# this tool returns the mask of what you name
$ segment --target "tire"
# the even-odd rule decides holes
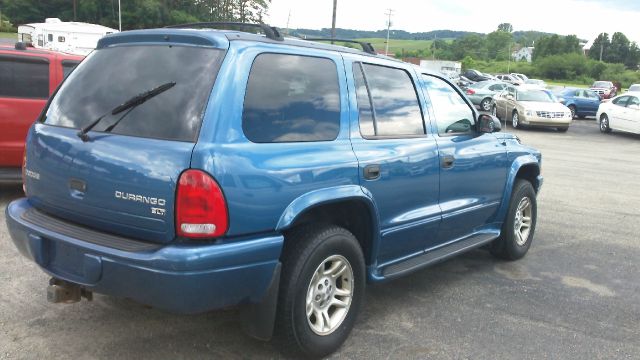
[[[557,129],[558,131],[563,133],[568,131],[568,127],[558,127]]]
[[[497,112],[497,107],[494,105],[492,108],[491,112],[493,116],[497,116],[495,117],[499,118]]]
[[[605,133],[609,133],[611,132],[611,128],[610,128],[608,116],[606,114],[602,114],[600,117],[599,122],[599,127],[601,132]]]
[[[282,271],[280,291],[276,316],[275,339],[283,351],[299,357],[323,357],[337,350],[347,338],[354,325],[364,300],[366,275],[364,257],[358,241],[349,231],[337,226],[315,224],[294,230],[287,235],[282,258]],[[329,266],[329,271],[335,267],[334,273],[343,272],[335,277],[320,273],[323,266]],[[337,299],[344,303],[339,306],[330,304]],[[351,294],[350,299],[347,292]]]
[[[519,115],[517,111],[515,109],[512,114],[512,127],[515,129],[520,128],[521,126],[519,123]]]
[[[486,98],[481,101],[480,106],[481,110],[484,111],[488,112],[492,110],[491,101],[491,99],[490,98]]]
[[[572,118],[573,119],[575,119],[577,116],[576,108],[575,105],[570,105],[569,108],[571,112]]]
[[[500,237],[491,244],[490,252],[496,257],[510,261],[519,259],[525,256],[531,245],[534,235],[537,217],[537,209],[536,194],[530,182],[520,179],[515,182],[509,205],[508,211],[504,222],[502,228]],[[526,229],[524,225],[529,225]],[[522,236],[517,236],[518,232]]]

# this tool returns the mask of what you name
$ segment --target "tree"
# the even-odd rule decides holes
[[[545,36],[541,38],[536,42],[533,56],[534,60],[554,55],[570,54],[575,53],[582,53],[578,37],[574,35],[570,35],[565,37],[557,35],[553,35],[551,36]]]
[[[507,32],[508,33],[512,33],[513,31],[513,26],[509,23],[501,23],[498,27],[497,31]]]
[[[600,33],[594,41],[589,51],[589,58],[597,60],[604,60],[605,58],[604,56],[608,50],[610,43],[609,37],[607,33]]]
[[[482,60],[487,59],[487,50],[486,41],[484,37],[479,35],[468,35],[454,41],[451,46],[452,55],[456,59],[462,59],[468,55],[474,59]]]
[[[491,33],[487,36],[486,40],[487,50],[487,54],[490,59],[501,60],[506,60],[510,57],[509,50],[510,46],[513,42],[513,38],[512,33],[498,30]]]
[[[623,33],[617,32],[612,35],[611,42],[603,59],[605,61],[611,63],[624,63],[627,58],[629,54],[629,50],[630,42],[626,36]]]

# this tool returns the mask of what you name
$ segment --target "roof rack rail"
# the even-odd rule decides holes
[[[352,43],[359,44],[362,48],[363,51],[370,54],[376,55],[375,49],[371,43],[348,39],[332,38],[306,38],[305,36],[304,40],[313,41],[324,41],[348,43]]]
[[[190,28],[213,27],[229,27],[233,26],[237,27],[256,28],[260,29],[264,33],[267,38],[278,41],[282,41],[284,39],[280,33],[277,28],[270,26],[266,24],[254,23],[228,22],[197,22],[195,23],[190,23],[174,25],[165,26],[165,28]]]

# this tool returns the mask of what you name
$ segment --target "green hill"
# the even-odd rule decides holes
[[[389,44],[389,52],[391,53],[402,52],[402,50],[407,51],[413,51],[426,49],[430,49],[433,40],[400,40],[390,39]],[[362,38],[356,40],[365,42],[369,42],[373,45],[376,50],[380,50],[384,51],[386,43],[386,38]],[[454,39],[442,39],[448,42],[452,41]]]

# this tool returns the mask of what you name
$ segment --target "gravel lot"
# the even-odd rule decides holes
[[[594,120],[577,120],[566,135],[550,130],[515,131],[523,141],[542,150],[545,181],[539,200],[539,219],[535,239],[527,258],[517,262],[500,262],[479,250],[398,280],[369,288],[365,307],[352,335],[334,358],[375,359],[382,358],[405,359],[628,359],[640,359],[640,191],[640,136],[615,133],[608,135],[600,134]],[[194,316],[176,316],[145,307],[129,301],[97,295],[93,301],[67,305],[47,304],[45,289],[48,278],[36,267],[18,254],[8,236],[3,211],[0,215],[0,359],[29,358],[134,358],[138,359],[213,358],[278,358],[282,357],[272,345],[253,340],[243,335],[235,309]],[[0,209],[20,194],[19,188],[0,188]]]

